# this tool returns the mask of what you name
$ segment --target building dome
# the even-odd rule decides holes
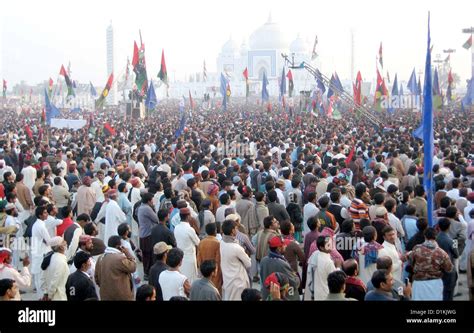
[[[227,54],[232,54],[237,53],[239,48],[238,47],[237,43],[230,37],[228,41],[222,46],[222,53]]]
[[[301,54],[305,54],[309,52],[309,46],[307,42],[298,34],[297,38],[290,44],[290,53]]]
[[[279,24],[273,22],[270,14],[267,22],[262,26],[255,31],[253,33],[250,37],[250,48],[253,50],[278,50],[287,49],[288,45],[283,33],[281,31]]]

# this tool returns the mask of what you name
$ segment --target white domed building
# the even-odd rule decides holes
[[[270,13],[266,22],[258,28],[245,40],[239,45],[231,36],[222,46],[221,50],[216,59],[217,71],[213,73],[207,73],[208,78],[207,82],[193,82],[192,86],[187,85],[177,88],[179,96],[187,93],[187,88],[199,95],[207,91],[219,91],[220,76],[223,72],[230,81],[232,96],[245,96],[245,83],[243,75],[243,71],[248,68],[251,95],[260,96],[263,73],[266,73],[269,83],[268,89],[271,97],[279,96],[279,83],[284,66],[288,73],[288,66],[281,55],[285,54],[294,59],[295,66],[303,61],[311,62],[312,44],[298,34],[292,42],[277,22],[274,22]],[[311,90],[315,85],[315,81],[305,69],[292,69],[294,84],[294,96],[298,95],[300,90]]]

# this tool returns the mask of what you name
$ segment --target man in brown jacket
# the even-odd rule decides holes
[[[136,268],[136,263],[132,254],[125,248],[121,244],[121,240],[119,236],[111,236],[108,241],[108,246],[106,249],[104,254],[97,262],[95,270],[95,280],[100,289],[100,296],[101,300],[124,300],[133,301],[134,299],[132,279],[131,274],[135,272]]]
[[[35,207],[34,203],[33,203],[30,189],[24,184],[24,176],[21,172],[16,175],[16,185],[17,197],[21,204],[25,210],[30,211]]]
[[[216,236],[217,232],[217,228],[216,223],[210,223],[206,225],[205,229],[207,237],[201,240],[198,247],[197,260],[197,264],[199,267],[203,261],[210,260],[215,260],[217,268],[216,266],[217,271],[215,275],[211,279],[211,280],[215,287],[221,292],[222,284],[221,260],[220,253],[220,243]]]

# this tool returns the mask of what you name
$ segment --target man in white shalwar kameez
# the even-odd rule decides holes
[[[62,237],[58,236],[51,238],[50,244],[53,251],[50,261],[42,276],[42,283],[44,295],[44,300],[67,300],[66,289],[66,283],[69,276],[69,267],[67,263],[67,259],[65,253],[67,249],[67,243]]]
[[[108,191],[107,193],[109,197],[109,201],[106,207],[105,216],[105,223],[104,242],[107,243],[109,238],[114,235],[118,235],[117,229],[120,224],[126,222],[126,216],[124,212],[120,208],[117,202],[118,194],[117,190],[113,189]]]
[[[184,251],[184,256],[182,264],[180,268],[180,272],[187,277],[191,285],[198,277],[196,249],[200,242],[199,238],[194,229],[190,226],[189,221],[191,217],[191,212],[189,208],[185,207],[180,209],[179,216],[180,214],[181,222],[174,228],[174,234],[177,243],[177,247]]]
[[[48,214],[46,207],[37,207],[35,213],[37,219],[32,228],[31,255],[32,262],[31,263],[31,274],[33,275],[37,294],[39,298],[43,297],[43,292],[41,286],[41,282],[43,271],[41,268],[41,265],[43,260],[43,256],[51,250],[50,244],[51,238],[48,232],[46,227],[45,222],[49,215]]]
[[[379,257],[384,257],[386,256],[391,258],[392,262],[392,275],[394,279],[398,281],[402,281],[402,273],[403,265],[400,254],[397,249],[396,245],[397,233],[391,226],[386,226],[383,230],[383,238],[384,236],[383,248],[379,250]]]
[[[223,300],[241,300],[241,295],[244,289],[251,287],[247,269],[248,270],[251,266],[251,258],[246,253],[244,249],[235,238],[237,234],[237,225],[232,221],[226,221],[223,223],[222,230],[224,235],[220,245],[221,267],[223,278]]]

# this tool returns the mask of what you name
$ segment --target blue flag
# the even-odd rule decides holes
[[[92,83],[91,81],[90,84],[90,93],[92,97],[96,97],[97,95],[96,89],[95,88]]]
[[[149,110],[153,110],[157,104],[157,100],[155,91],[152,80],[151,80],[149,88],[147,94],[145,105]]]
[[[430,28],[430,13],[428,13],[428,35],[426,60],[425,69],[424,96],[423,94],[423,136],[424,158],[424,176],[423,183],[427,197],[427,204],[428,222],[429,226],[433,226],[434,223],[433,218],[433,187],[432,185],[433,181],[432,177],[434,141],[433,116],[433,94],[432,83],[431,60],[430,43],[431,45]]]
[[[44,92],[45,94],[45,102],[46,118],[47,124],[50,125],[51,123],[51,119],[54,118],[58,117],[60,115],[60,111],[57,109],[58,108],[51,103],[50,102],[49,98],[46,88]]]
[[[397,74],[395,74],[395,75],[392,91],[392,96],[399,96],[398,83]]]
[[[220,92],[223,97],[222,107],[225,112],[227,109],[227,80],[224,75],[225,74],[221,73],[221,77]]]
[[[281,79],[280,86],[280,95],[281,97],[285,95],[286,93],[286,77],[285,68],[283,67]]]
[[[418,89],[416,76],[415,69],[413,69],[413,71],[408,82],[407,87],[410,92],[414,95],[418,95],[419,94]]]
[[[181,136],[184,131],[186,124],[186,116],[184,110],[184,103],[182,100],[179,105],[179,113],[181,116],[181,118],[179,126],[175,133],[175,138],[177,138]]]
[[[323,94],[326,92],[326,89],[324,84],[318,77],[317,81],[317,85],[318,89],[322,92],[320,93]]]
[[[338,92],[343,92],[344,90],[341,82],[336,72],[335,72],[334,76],[335,82],[335,84],[336,88],[340,91]]]
[[[331,77],[330,82],[328,89],[327,97],[328,101],[332,95],[333,97],[334,93],[333,88],[334,87],[336,86],[335,82],[334,73]]]
[[[462,105],[462,109],[465,110],[465,107],[472,105],[473,105],[474,101],[474,77],[472,77],[468,82],[466,94],[461,103]]]
[[[269,82],[267,78],[265,71],[263,74],[262,85],[262,101],[268,101],[269,99],[269,94],[267,88],[267,84],[268,86]]]

